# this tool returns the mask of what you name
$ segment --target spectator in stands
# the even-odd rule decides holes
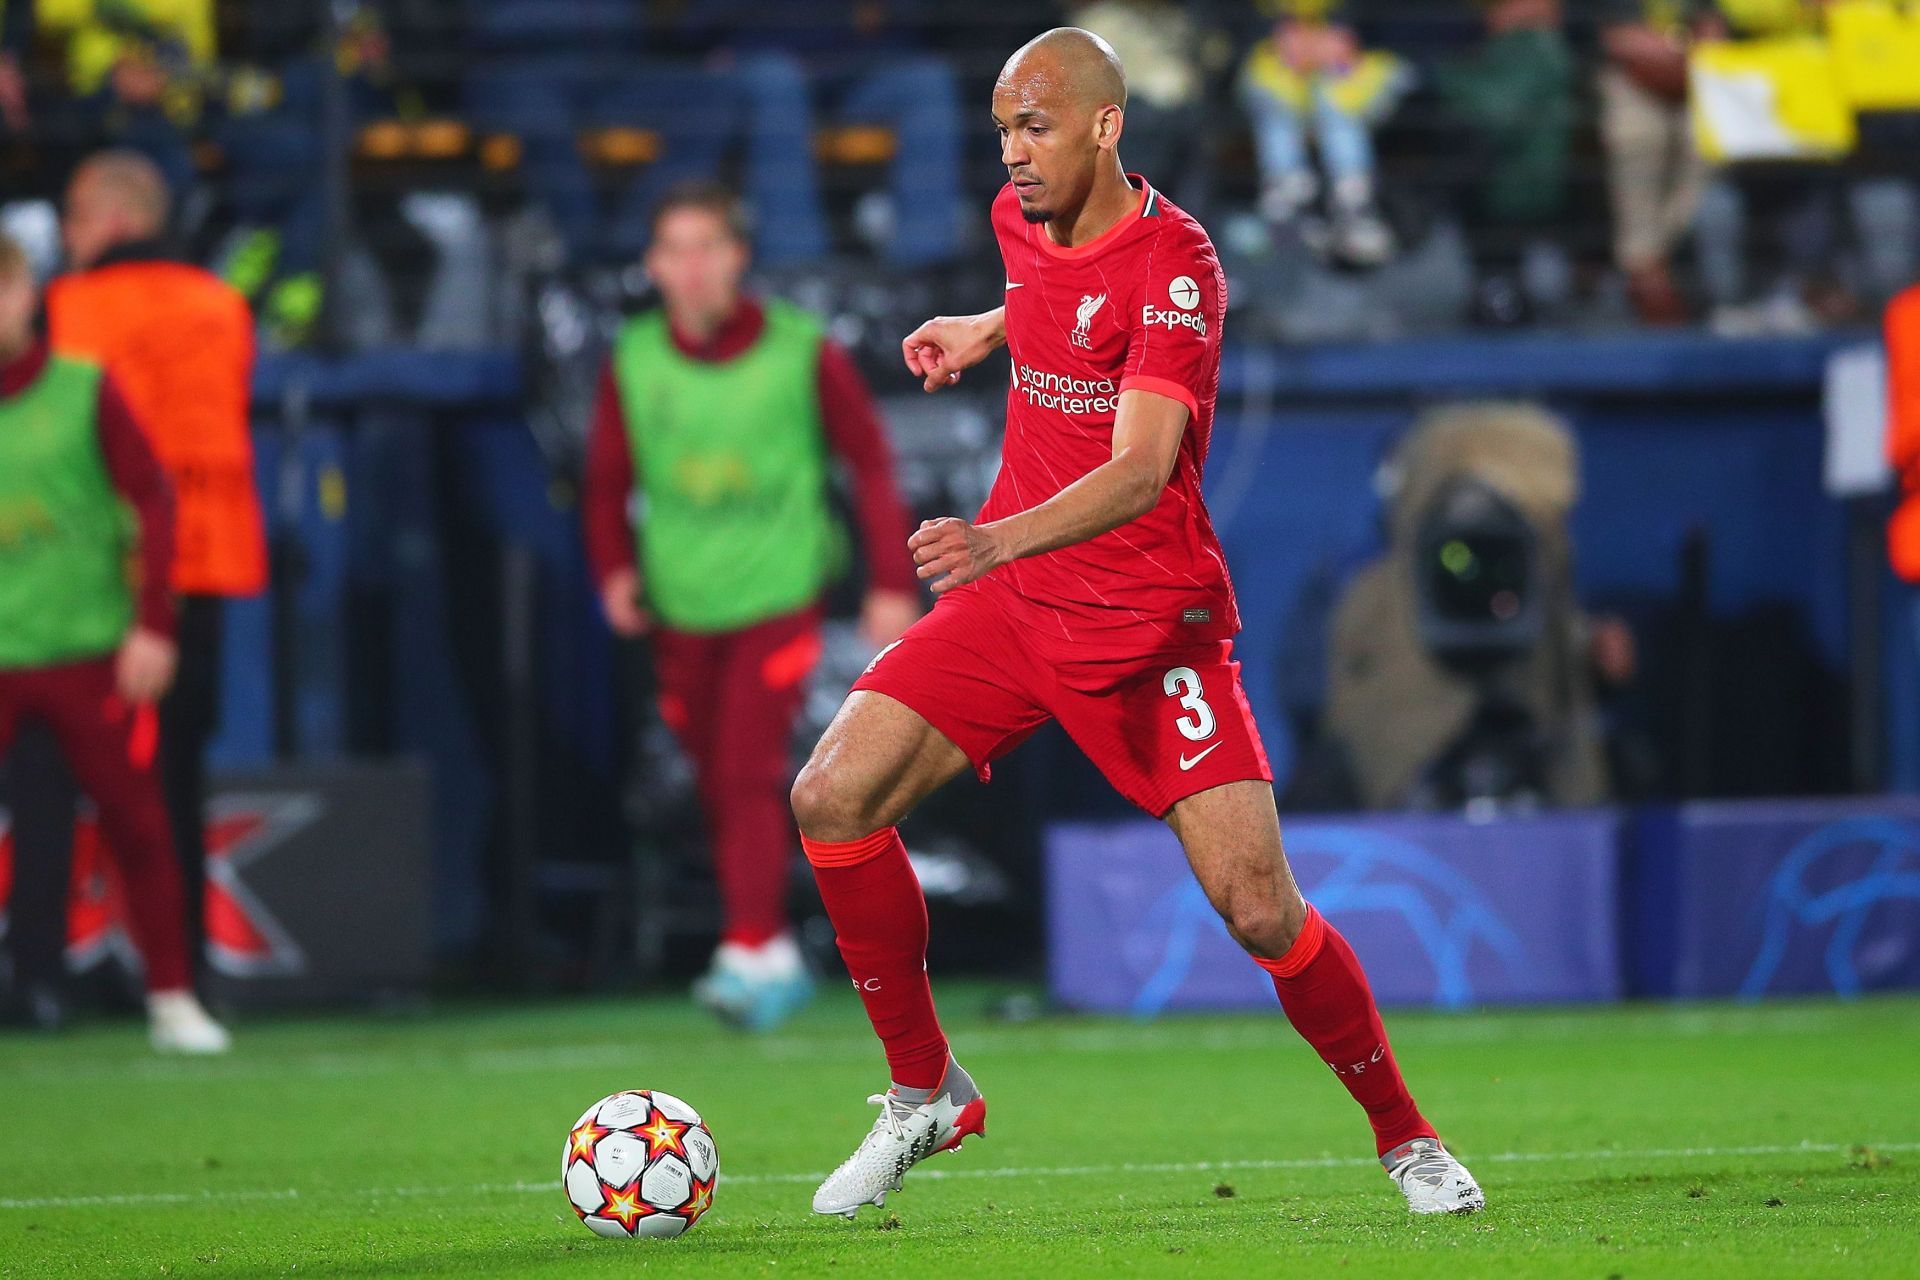
[[[173,552],[172,505],[165,478],[113,379],[97,365],[50,352],[31,330],[37,298],[24,253],[14,241],[0,236],[0,553],[0,758],[25,724],[44,725],[96,806],[108,848],[120,871],[131,932],[144,960],[152,1041],[162,1051],[225,1052],[230,1039],[193,996],[182,922],[182,890],[154,768],[154,703],[169,687],[177,661],[167,569]],[[12,903],[15,920],[29,910],[65,919],[64,896],[45,904]]]
[[[1339,0],[1265,0],[1277,18],[1270,32],[1249,51],[1241,75],[1241,96],[1253,126],[1260,170],[1262,213],[1277,227],[1299,227],[1338,258],[1355,265],[1374,266],[1386,261],[1395,250],[1393,232],[1378,210],[1372,129],[1386,117],[1411,83],[1410,68],[1389,52],[1362,49],[1354,29],[1343,20]],[[1327,175],[1330,236],[1304,217],[1321,199],[1320,169]],[[1310,136],[1319,160],[1318,170],[1307,148]]]
[[[781,265],[819,258],[831,249],[811,139],[815,119],[890,128],[895,138],[890,174],[891,230],[883,239],[888,263],[907,270],[948,263],[958,251],[961,210],[961,139],[958,91],[952,66],[924,50],[928,0],[693,0],[686,19],[688,37],[738,63],[739,87],[756,120],[769,111],[804,128],[802,144],[767,157],[783,169],[759,177],[773,187],[761,192],[750,173],[749,186],[758,215],[779,225],[761,225],[758,255],[763,264]]]
[[[725,1019],[756,1029],[771,1028],[806,1001],[811,985],[787,919],[788,868],[795,837],[786,801],[791,730],[820,647],[820,592],[832,573],[837,534],[828,503],[829,468],[838,460],[848,471],[871,582],[861,616],[864,638],[876,648],[894,642],[920,612],[916,581],[906,550],[907,516],[894,482],[888,445],[865,386],[846,353],[824,338],[814,319],[781,302],[753,300],[739,290],[750,257],[743,205],[724,188],[700,182],[675,188],[661,200],[645,265],[665,305],[624,324],[602,382],[590,434],[583,497],[584,540],[608,623],[620,637],[651,636],[662,714],[693,762],[723,909],[723,939],[695,996]],[[636,494],[644,499],[637,530],[627,518]]]
[[[109,369],[171,482],[177,503],[168,585],[178,598],[174,649],[178,667],[158,706],[157,774],[186,891],[187,953],[195,970],[204,962],[206,748],[218,724],[224,602],[262,591],[267,571],[263,518],[254,482],[249,410],[253,325],[243,298],[213,275],[173,259],[162,236],[168,213],[166,183],[155,165],[135,151],[108,151],[84,161],[70,183],[62,228],[72,273],[56,280],[47,292],[46,309],[51,345],[60,356],[97,363]],[[60,763],[39,756],[24,742],[14,776],[18,844],[26,860],[64,865],[70,854],[76,795]]]
[[[1199,168],[1216,132],[1207,127],[1206,88],[1216,46],[1233,48],[1225,34],[1208,32],[1187,8],[1170,0],[1093,0],[1073,9],[1072,24],[1099,35],[1113,47],[1127,70],[1126,134],[1128,163],[1162,190],[1175,193],[1184,208],[1197,209],[1196,197],[1182,192],[1188,174]]]
[[[1480,322],[1498,326],[1520,323],[1532,313],[1520,275],[1529,240],[1546,236],[1568,214],[1574,130],[1577,119],[1575,55],[1565,34],[1561,0],[1478,0],[1486,35],[1473,53],[1453,59],[1436,69],[1436,82],[1445,110],[1460,134],[1463,157],[1460,212],[1473,248],[1478,275],[1473,314]]]
[[[774,51],[736,58],[724,65],[687,56],[688,27],[672,13],[656,17],[648,0],[468,0],[470,38],[477,63],[467,85],[468,111],[481,128],[518,137],[527,185],[555,221],[575,266],[631,261],[645,245],[650,208],[660,193],[681,179],[715,176],[730,145],[744,139],[748,191],[757,213],[762,261],[778,263],[812,255],[821,248],[807,222],[816,194],[802,181],[810,174],[811,136],[802,75],[791,56]],[[612,126],[650,130],[659,138],[659,156],[625,185],[609,217],[578,147],[581,131]]]
[[[206,87],[215,79],[215,0],[11,0],[32,9],[32,39],[59,45],[64,54],[68,90],[78,102],[81,128],[91,143],[111,142],[143,151],[161,168],[176,199],[185,195],[195,176],[189,138],[199,119]]]
[[[1711,19],[1701,0],[1607,0],[1600,33],[1603,60],[1598,76],[1601,136],[1606,153],[1613,222],[1613,255],[1616,266],[1624,273],[1636,314],[1653,326],[1683,324],[1688,308],[1670,272],[1671,252],[1692,225],[1704,181],[1704,167],[1693,141],[1688,110],[1687,56],[1691,39]]]
[[[323,302],[322,270],[329,210],[329,186],[316,178],[326,171],[326,114],[329,76],[341,77],[349,133],[374,115],[395,112],[396,58],[387,23],[389,11],[416,22],[418,0],[356,0],[336,7],[334,32],[313,7],[259,7],[250,9],[228,64],[221,116],[214,133],[225,155],[227,174],[223,188],[235,225],[221,249],[216,270],[259,308],[264,336],[277,347],[296,347],[314,337]],[[441,33],[423,21],[417,38],[428,39]]]
[[[0,1],[0,140],[24,137],[28,132],[31,120],[26,72],[26,63],[30,53],[31,9],[27,0],[15,0],[11,5]]]
[[[1910,270],[1915,235],[1912,193],[1895,180],[1893,216],[1862,226],[1861,174],[1848,171],[1844,158],[1815,147],[1796,159],[1779,153],[1794,150],[1792,142],[1749,161],[1736,157],[1718,170],[1706,196],[1717,234],[1701,247],[1703,273],[1718,304],[1710,320],[1715,330],[1730,336],[1758,333],[1805,334],[1831,323],[1860,321],[1868,313],[1859,294],[1891,293]],[[1822,0],[1716,0],[1721,32],[1730,41],[1791,41],[1823,36]],[[1793,138],[1797,131],[1790,102],[1832,90],[1831,69],[1822,57],[1812,94],[1762,80],[1762,92],[1745,95],[1763,136]],[[1842,260],[1850,203],[1855,222],[1855,244],[1867,247],[1862,266],[1893,259],[1894,271],[1846,272]],[[1766,275],[1750,283],[1756,268]]]

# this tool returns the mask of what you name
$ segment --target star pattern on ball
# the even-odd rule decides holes
[[[661,1212],[642,1198],[638,1179],[624,1188],[603,1187],[604,1203],[595,1211],[594,1216],[617,1222],[629,1235],[633,1233],[639,1220]]]
[[[700,1218],[711,1206],[715,1183],[714,1177],[703,1181],[694,1179],[688,1198],[677,1210],[686,1218],[690,1226]]]
[[[589,1121],[572,1130],[569,1136],[569,1162],[575,1159],[584,1159],[591,1160],[594,1146],[601,1139],[613,1131]]]
[[[634,1128],[632,1132],[641,1137],[648,1143],[649,1159],[656,1159],[664,1153],[669,1152],[683,1157],[687,1155],[683,1140],[691,1125],[671,1120],[656,1108],[653,1117],[647,1125]]]

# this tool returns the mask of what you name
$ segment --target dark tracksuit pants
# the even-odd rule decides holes
[[[74,824],[79,790],[67,755],[46,725],[31,719],[22,726],[6,774],[14,837],[13,882],[9,908],[9,935],[17,981],[55,984],[62,972]],[[179,667],[174,684],[159,706],[159,741],[153,769],[163,800],[184,899],[186,951],[190,973],[197,980],[204,964],[206,745],[218,726],[223,602],[220,597],[190,596],[181,599],[178,616]]]
[[[124,886],[131,933],[145,963],[147,987],[152,991],[174,991],[189,985],[189,968],[182,924],[182,889],[156,770],[158,727],[153,709],[129,706],[116,692],[113,654],[90,660],[39,668],[0,671],[0,760],[5,758],[23,727],[39,725],[71,773],[54,780],[65,785],[58,797],[67,812],[65,849],[71,838],[74,779],[95,802],[103,836]],[[53,902],[24,901],[16,891],[9,905],[9,920],[62,929],[65,918],[65,878],[42,875],[27,881],[32,891],[56,893]],[[38,792],[21,793],[16,784],[16,806],[24,799],[29,811],[29,836],[34,839],[32,808],[50,798]],[[16,840],[16,864],[36,864],[45,850],[23,849]],[[57,962],[59,933],[55,933],[53,956]]]

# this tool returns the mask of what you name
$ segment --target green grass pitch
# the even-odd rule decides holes
[[[756,1040],[720,1031],[678,999],[455,1007],[421,1019],[322,1018],[241,1025],[237,1052],[212,1063],[152,1058],[132,1025],[97,1026],[56,1039],[0,1038],[0,1276],[581,1276],[590,1274],[824,1276],[1286,1275],[1692,1277],[1920,1275],[1920,999],[1391,1016],[1389,1022],[1416,1095],[1485,1185],[1491,1207],[1472,1219],[1412,1220],[1377,1165],[1360,1114],[1278,1014],[1133,1021],[1067,1017],[1009,1026],[983,1017],[992,989],[951,985],[942,992],[951,1036],[992,1103],[988,1139],[927,1163],[888,1206],[850,1223],[808,1213],[813,1183],[865,1133],[884,1066],[850,992],[834,991],[782,1034]],[[723,1174],[713,1213],[679,1241],[601,1241],[572,1219],[557,1181],[566,1127],[592,1099],[623,1087],[673,1090],[703,1110],[719,1141]]]

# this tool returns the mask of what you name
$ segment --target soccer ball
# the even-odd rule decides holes
[[[595,1234],[619,1238],[677,1236],[693,1226],[711,1206],[718,1170],[717,1149],[711,1133],[694,1108],[675,1096],[654,1090],[625,1090],[602,1099],[590,1106],[568,1133],[563,1154],[562,1184],[574,1212]]]

